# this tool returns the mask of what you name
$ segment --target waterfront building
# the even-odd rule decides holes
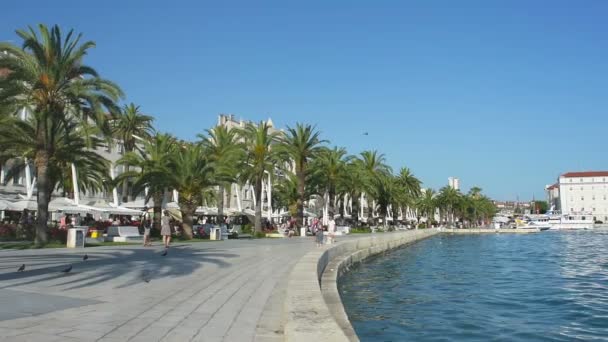
[[[582,172],[568,172],[559,176],[556,183],[545,187],[548,202],[550,207],[563,213],[574,213],[579,214],[586,213],[591,214],[596,221],[608,222],[608,171],[584,171]]]
[[[453,177],[449,177],[448,180],[448,186],[453,189],[456,190],[460,190],[460,183],[459,178]]]

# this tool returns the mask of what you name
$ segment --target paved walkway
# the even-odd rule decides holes
[[[315,247],[310,237],[288,239],[236,240],[175,244],[165,257],[161,256],[162,248],[158,246],[148,248],[129,246],[88,248],[84,250],[51,249],[15,251],[0,251],[0,341],[255,341],[270,342],[282,340],[282,308],[287,274],[294,264],[308,251]],[[59,272],[70,263],[74,269],[68,275]],[[16,273],[17,268],[26,263],[26,272]],[[87,261],[81,260],[85,252],[90,256]]]

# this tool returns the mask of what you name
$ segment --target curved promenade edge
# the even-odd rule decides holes
[[[337,281],[340,275],[347,271],[349,267],[373,255],[432,236],[440,232],[440,229],[424,229],[403,232],[383,233],[352,239],[346,239],[329,248],[319,248],[308,253],[298,261],[292,270],[287,280],[287,288],[284,306],[284,314],[285,320],[284,333],[285,341],[307,342],[312,341],[359,341],[344,310],[337,288]]]

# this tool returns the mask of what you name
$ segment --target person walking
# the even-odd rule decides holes
[[[165,247],[165,248],[169,248],[169,246],[171,239],[170,217],[168,216],[168,212],[165,210],[161,219],[161,235],[163,238],[163,243]]]
[[[144,208],[144,213],[142,216],[142,225],[144,229],[143,241],[143,245],[144,247],[151,246],[151,241],[150,239],[152,222],[151,222],[149,214],[147,210],[147,207]]]
[[[318,247],[322,247],[322,246],[324,242],[324,231],[320,224],[318,220],[313,222],[313,230],[315,235],[316,245]]]
[[[333,218],[334,217],[331,217],[328,222],[328,242],[329,244],[333,244],[335,242],[334,238],[336,230],[336,224]]]

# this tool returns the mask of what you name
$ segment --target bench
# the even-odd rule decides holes
[[[119,242],[140,241],[144,238],[140,235],[138,227],[132,226],[109,226],[107,232],[106,241]]]

